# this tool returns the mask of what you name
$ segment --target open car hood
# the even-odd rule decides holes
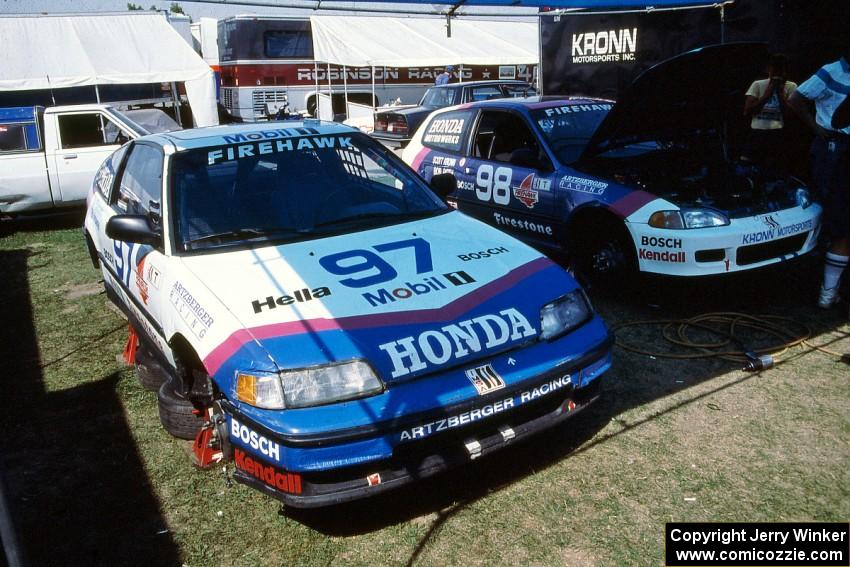
[[[740,117],[744,94],[754,79],[758,77],[768,58],[767,43],[742,42],[708,46],[684,53],[657,64],[640,74],[623,94],[596,130],[584,151],[582,158],[592,157],[615,148],[643,141],[671,139],[712,129],[720,129],[725,118],[732,116]]]

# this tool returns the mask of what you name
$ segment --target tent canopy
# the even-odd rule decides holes
[[[554,9],[647,9],[667,7],[682,7],[700,5],[710,5],[724,0],[656,0],[649,3],[645,0],[466,0],[462,1],[456,0],[441,1],[423,0],[357,0],[357,3],[392,3],[415,4],[433,6],[498,6],[521,7],[546,7]]]
[[[311,16],[314,56],[317,61],[349,66],[379,66],[402,67],[436,66],[450,64],[485,65],[512,64],[536,64],[539,60],[538,30],[536,22],[462,20],[453,20],[451,37],[447,37],[445,19],[427,18],[356,17],[348,16]]]
[[[171,82],[184,82],[196,125],[204,126],[217,124],[214,77],[211,70],[160,13],[119,15],[81,15],[0,17],[0,53],[7,54],[0,68],[0,90],[33,90],[91,85]]]

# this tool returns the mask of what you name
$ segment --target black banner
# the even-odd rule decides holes
[[[669,567],[698,567],[709,566],[762,567],[783,566],[814,567],[847,567],[850,563],[850,526],[846,523],[667,523],[665,537],[665,564]]]

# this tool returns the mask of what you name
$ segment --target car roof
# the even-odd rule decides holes
[[[495,106],[503,107],[507,106],[514,107],[521,107],[531,110],[544,108],[551,108],[561,106],[570,106],[592,104],[613,104],[614,101],[599,98],[570,96],[532,96],[528,97],[523,97],[494,99],[469,103],[464,107],[474,107],[472,108]]]
[[[513,79],[515,80],[485,80],[462,82],[450,83],[432,86],[431,88],[455,88],[473,86],[478,86],[499,85],[503,84],[508,85],[529,85],[527,81]]]
[[[163,146],[172,145],[178,151],[199,148],[220,146],[243,142],[271,141],[276,139],[309,136],[333,135],[348,133],[359,133],[358,129],[338,123],[311,119],[290,120],[215,126],[176,131],[148,136],[140,139],[148,140]]]

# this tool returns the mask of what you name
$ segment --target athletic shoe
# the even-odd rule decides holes
[[[839,301],[838,286],[827,289],[821,286],[818,302],[818,306],[823,309],[829,309]]]

